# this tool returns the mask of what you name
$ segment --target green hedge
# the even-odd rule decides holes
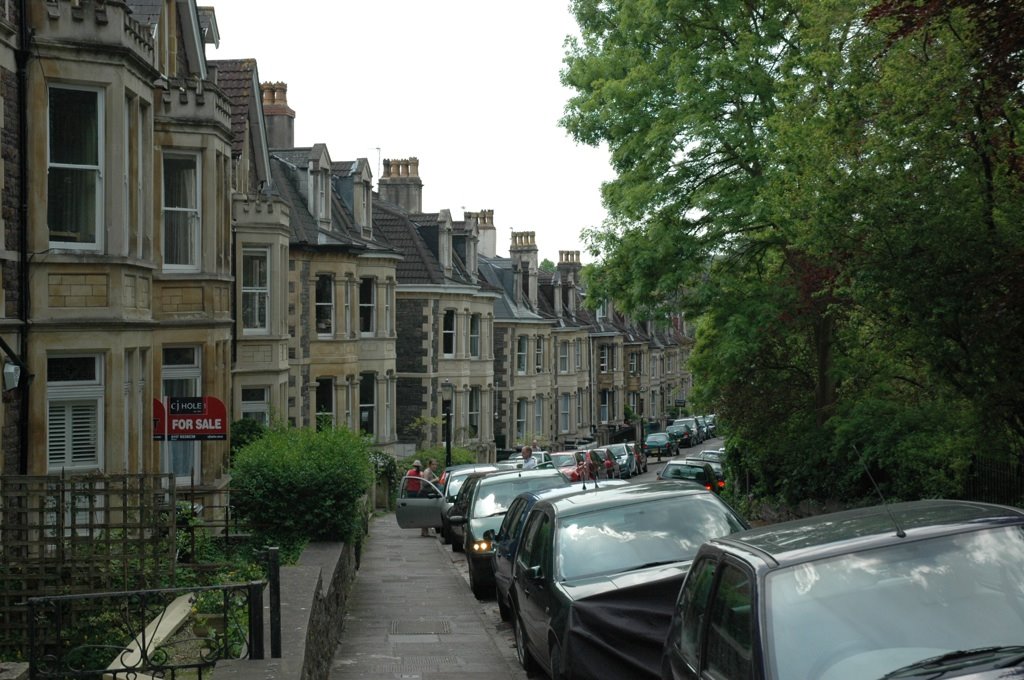
[[[370,444],[366,438],[344,429],[326,429],[318,431],[294,428],[275,428],[239,450],[234,457],[232,472],[232,500],[238,517],[247,523],[253,532],[268,544],[278,545],[284,550],[295,549],[309,541],[332,540],[360,543],[366,508],[361,501],[375,479]]]

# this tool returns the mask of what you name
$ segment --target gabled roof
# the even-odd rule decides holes
[[[500,322],[529,321],[535,322],[544,320],[551,321],[551,317],[546,317],[531,309],[524,295],[522,304],[516,305],[514,295],[515,278],[512,268],[512,259],[500,257],[492,258],[480,256],[478,264],[480,279],[491,287],[501,292],[494,306],[495,320]]]
[[[176,4],[178,9],[178,24],[192,76],[197,75],[203,80],[208,79],[205,54],[205,41],[199,11],[194,0],[181,0]],[[163,4],[162,0],[125,0],[131,12],[132,18],[145,26],[152,27],[158,24]]]
[[[447,283],[441,264],[430,250],[419,232],[418,225],[409,219],[409,215],[399,207],[387,202],[375,200],[373,208],[373,224],[375,233],[380,233],[392,248],[399,252],[404,258],[396,266],[396,276],[399,284],[412,285],[443,285]]]
[[[229,97],[232,106],[231,123],[233,139],[232,144],[232,153],[235,158],[241,156],[243,149],[245,124],[249,116],[249,110],[252,98],[254,78],[256,71],[256,59],[235,59],[211,61],[210,64],[217,66],[217,83],[221,90]]]

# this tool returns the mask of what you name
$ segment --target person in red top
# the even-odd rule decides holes
[[[417,497],[420,493],[422,485],[419,479],[422,475],[421,471],[422,465],[420,460],[417,459],[413,462],[412,467],[406,474],[407,477],[413,477],[417,479],[407,479],[406,486],[406,497]]]

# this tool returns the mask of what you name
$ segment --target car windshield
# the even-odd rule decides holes
[[[566,518],[558,524],[556,539],[557,569],[559,579],[566,581],[633,570],[647,565],[691,560],[702,543],[711,538],[718,537],[743,529],[742,523],[715,497],[701,493],[676,496],[610,507]]]
[[[453,475],[448,482],[447,489],[447,495],[453,498],[457,496],[460,489],[471,473],[468,472],[463,475]]]
[[[667,479],[696,480],[705,472],[703,467],[694,465],[678,464],[670,464],[665,466],[661,473],[662,478]]]
[[[646,441],[649,443],[662,443],[667,440],[667,434],[654,434],[648,436]]]
[[[800,564],[770,573],[766,579],[764,611],[767,622],[766,652],[772,678],[779,680],[861,680],[877,678],[921,660],[960,650],[1024,643],[1024,527],[1011,527],[982,530],[916,541]]]
[[[504,514],[515,497],[524,491],[535,491],[569,485],[568,480],[560,474],[553,474],[549,476],[541,476],[521,477],[517,475],[493,480],[493,483],[479,485],[477,499],[472,503],[471,518],[478,519]]]
[[[574,465],[576,461],[573,453],[556,453],[551,455],[552,461],[556,467],[562,467]]]

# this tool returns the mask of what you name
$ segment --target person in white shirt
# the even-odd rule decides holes
[[[523,461],[522,468],[524,470],[534,469],[537,465],[537,461],[532,457],[532,448],[529,446],[525,446],[522,450]]]

